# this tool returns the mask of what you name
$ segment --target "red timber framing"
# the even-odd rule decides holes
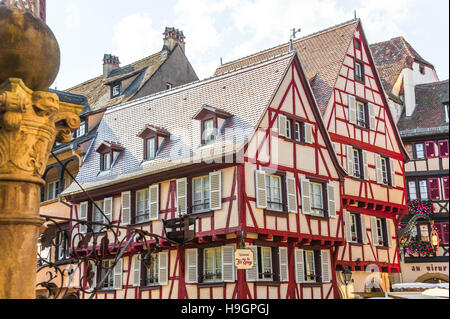
[[[336,144],[336,153],[342,166],[346,169],[347,159],[347,145],[365,151],[368,157],[367,170],[369,178],[365,179],[348,176],[342,186],[341,198],[344,211],[360,214],[366,221],[365,227],[362,231],[366,234],[367,242],[363,244],[348,243],[337,250],[336,263],[341,268],[346,266],[355,271],[364,271],[368,265],[377,265],[384,272],[398,272],[400,268],[398,241],[396,233],[398,224],[402,217],[407,211],[406,197],[405,166],[404,162],[409,160],[392,117],[380,80],[360,22],[357,27],[341,68],[329,106],[324,115],[324,120],[331,139]],[[375,127],[366,128],[350,123],[349,95],[355,96],[356,100],[366,104],[372,104],[374,111],[373,116]],[[375,217],[386,219],[391,228],[392,243],[390,247],[382,247],[372,244],[372,228],[369,221]],[[395,164],[395,183],[390,186],[379,185],[376,178],[376,154],[392,159]],[[364,82],[355,80],[355,73],[354,64],[356,60],[364,66]],[[359,40],[361,50],[357,49],[353,44]],[[368,111],[365,119],[370,121]],[[363,290],[365,286],[361,286],[358,290]]]

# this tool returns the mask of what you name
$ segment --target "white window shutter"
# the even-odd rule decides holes
[[[287,135],[287,126],[286,124],[287,120],[286,116],[282,115],[279,115],[278,118],[278,132],[279,136],[286,137]]]
[[[246,270],[246,281],[249,282],[253,282],[258,281],[258,262],[257,247],[253,246],[252,247],[248,247],[246,248],[250,249],[253,253],[254,266],[250,269]]]
[[[308,144],[313,144],[313,129],[314,125],[307,123],[305,123],[305,142]]]
[[[373,246],[377,246],[379,245],[378,241],[377,226],[377,222],[376,217],[372,216],[370,217],[371,225],[371,234],[372,244]]]
[[[369,180],[370,179],[369,174],[368,157],[368,152],[363,150],[362,152],[363,156],[363,168],[364,178],[365,180]]]
[[[306,179],[302,179],[301,182],[301,189],[302,195],[301,193],[302,201],[302,213],[306,215],[310,215],[311,213],[311,206],[310,187],[310,181]]]
[[[92,285],[91,284],[90,288],[93,289],[97,286],[97,268],[96,264],[92,261],[89,261],[89,263],[91,267],[93,272]]]
[[[336,209],[335,190],[335,186],[331,184],[328,184],[327,187],[328,206],[328,209],[329,217],[334,218],[338,217],[337,216],[336,213]]]
[[[189,250],[186,250],[187,263],[186,261],[187,269],[187,278],[186,282],[190,284],[199,282],[198,281],[198,249],[187,249]]]
[[[80,203],[80,211],[79,218],[80,220],[87,221],[88,219],[88,202],[84,202]],[[80,233],[87,233],[87,225],[83,225],[81,223],[79,229]]]
[[[176,181],[177,191],[177,212],[180,214],[186,214],[187,212],[187,178],[182,178],[184,179],[179,179]]]
[[[106,198],[104,199],[103,210],[104,215],[105,213],[104,219],[104,223],[107,224],[112,224],[113,218],[113,199],[111,196],[110,198]]]
[[[117,263],[113,270],[113,285],[114,289],[118,290],[122,289],[122,277],[123,271],[122,267],[123,265],[123,261],[121,258]]]
[[[129,225],[131,221],[131,193],[132,192],[128,191],[127,192],[123,192],[121,195],[121,212],[122,210],[121,219],[121,224],[124,225]]]
[[[168,269],[169,253],[167,252],[162,252],[158,254],[159,262],[159,284],[163,286],[168,285],[169,267]]]
[[[322,250],[321,253],[321,259],[322,281],[323,283],[327,283],[331,282],[331,267],[330,252],[327,250]]]
[[[288,248],[286,247],[280,247],[279,250],[279,254],[280,274],[280,280],[281,282],[285,282],[289,281],[288,264]]]
[[[150,219],[151,221],[158,220],[159,216],[159,184],[157,184],[149,187],[149,209]]]
[[[349,122],[353,124],[356,124],[356,117],[357,113],[356,106],[356,100],[355,96],[352,95],[348,95],[349,117]]]
[[[209,174],[210,192],[210,209],[213,210],[221,210],[222,208],[222,173],[223,172],[219,171],[217,172],[213,172]]]
[[[349,176],[354,176],[354,160],[353,147],[349,145],[347,145],[346,148],[347,151],[346,152],[347,168],[347,172]]]
[[[141,285],[141,256],[140,254],[136,254],[133,258],[134,262],[133,273],[133,286],[138,287]]]
[[[367,244],[367,237],[366,220],[366,216],[362,214],[360,216],[361,226],[362,236],[361,236],[363,244]]]
[[[222,249],[222,274],[223,282],[234,282],[235,280],[234,256],[234,247],[232,246],[223,246]]]
[[[299,212],[298,211],[297,198],[296,186],[296,182],[295,178],[291,177],[287,177],[286,180],[287,199],[288,201],[288,212],[295,213]]]
[[[255,170],[255,179],[256,207],[259,208],[263,208],[263,209],[267,208],[266,179],[266,175],[264,171]]]
[[[396,187],[396,183],[395,181],[396,177],[395,170],[395,163],[394,159],[391,158],[390,161],[390,165],[391,181],[391,185],[392,187]]]
[[[376,179],[378,184],[383,184],[383,177],[381,161],[381,157],[379,154],[375,154],[376,173]]]
[[[374,104],[370,103],[368,104],[369,114],[369,127],[371,130],[375,130],[376,128],[376,121],[375,108]]]
[[[392,247],[392,240],[391,223],[392,223],[390,219],[386,219],[386,229],[387,239],[388,247]]]
[[[304,253],[303,249],[295,249],[295,267],[296,279],[296,283],[300,284],[305,282],[305,278],[304,259]]]
[[[352,240],[351,229],[351,225],[350,212],[346,211],[344,211],[344,228],[346,240],[347,242],[351,242]]]

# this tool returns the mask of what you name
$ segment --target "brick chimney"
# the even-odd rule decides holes
[[[166,27],[166,28],[163,34],[164,36],[164,43],[163,50],[165,50],[172,51],[175,47],[176,44],[179,44],[184,53],[185,49],[185,41],[184,43],[185,37],[182,30],[181,31],[172,27]]]
[[[107,78],[111,71],[120,67],[120,63],[119,58],[113,55],[109,54],[104,54],[103,63],[103,78]]]

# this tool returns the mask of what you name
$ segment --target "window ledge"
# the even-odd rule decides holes
[[[303,287],[312,287],[310,288],[317,287],[322,287],[322,283],[303,283],[303,285],[302,283]]]
[[[204,218],[208,217],[212,217],[214,215],[214,211],[208,211],[204,212],[194,213],[188,214],[194,217]]]
[[[279,287],[281,286],[281,282],[272,282],[266,281],[268,282],[262,281],[257,281],[256,283],[255,281],[255,286],[259,286],[274,287]]]
[[[330,220],[330,218],[328,217],[317,216],[311,215],[306,215],[310,217],[309,218],[313,220],[326,221]]]
[[[226,286],[225,282],[208,282],[204,283],[200,283],[197,285],[199,289],[200,288],[211,288],[220,287],[224,287]]]
[[[160,285],[156,285],[154,286],[144,286],[140,287],[140,290],[143,291],[148,291],[161,289],[163,287]]]
[[[348,243],[352,245],[350,246],[363,247],[364,245],[365,244],[354,242],[350,242]]]
[[[96,291],[96,293],[100,293],[113,294],[116,292],[116,289],[104,289]]]
[[[285,211],[277,211],[268,209],[264,209],[264,215],[269,216],[276,217],[287,218],[289,217],[289,213]]]
[[[389,250],[390,248],[391,247],[383,246],[376,246],[377,249],[385,250]]]

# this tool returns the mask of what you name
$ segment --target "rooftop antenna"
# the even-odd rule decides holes
[[[221,56],[220,61],[220,65],[223,65],[223,61]]]
[[[297,33],[300,33],[301,32],[301,28],[297,29],[297,31],[294,27],[291,31],[292,31],[290,39],[290,51],[293,51],[293,41],[296,37]]]
[[[357,12],[358,11],[354,10],[354,20],[357,20]]]

